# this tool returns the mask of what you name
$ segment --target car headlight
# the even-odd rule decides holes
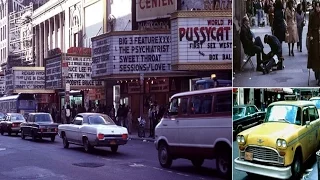
[[[287,142],[286,141],[282,139],[279,139],[276,141],[277,147],[284,148],[288,147],[287,146]]]
[[[238,135],[237,138],[237,142],[240,143],[245,143],[245,139],[243,135]]]

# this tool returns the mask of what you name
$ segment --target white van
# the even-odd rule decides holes
[[[168,113],[162,119],[156,127],[155,132],[155,145],[158,152],[158,157],[161,167],[170,168],[173,159],[183,158],[191,160],[193,165],[196,167],[201,167],[205,159],[216,159],[216,167],[219,173],[224,177],[231,178],[232,174],[232,87],[224,87],[222,88],[214,88],[202,90],[179,93],[172,96],[170,100],[170,107]]]

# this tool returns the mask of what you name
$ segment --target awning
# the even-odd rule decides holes
[[[267,88],[266,91],[280,93],[293,94],[293,90],[290,88]]]

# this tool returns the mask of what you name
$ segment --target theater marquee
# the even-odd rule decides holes
[[[213,16],[194,17],[191,13],[187,12],[184,14],[172,19],[171,23],[172,45],[172,54],[175,64],[190,64],[197,65],[202,69],[200,66],[203,65],[215,65],[215,67],[205,66],[211,69],[227,69],[226,63],[230,65],[231,70],[232,58],[232,17],[224,16]],[[207,15],[212,13],[208,12]]]

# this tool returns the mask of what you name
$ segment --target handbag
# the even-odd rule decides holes
[[[289,33],[287,31],[285,34],[285,42],[288,43],[289,43]]]

